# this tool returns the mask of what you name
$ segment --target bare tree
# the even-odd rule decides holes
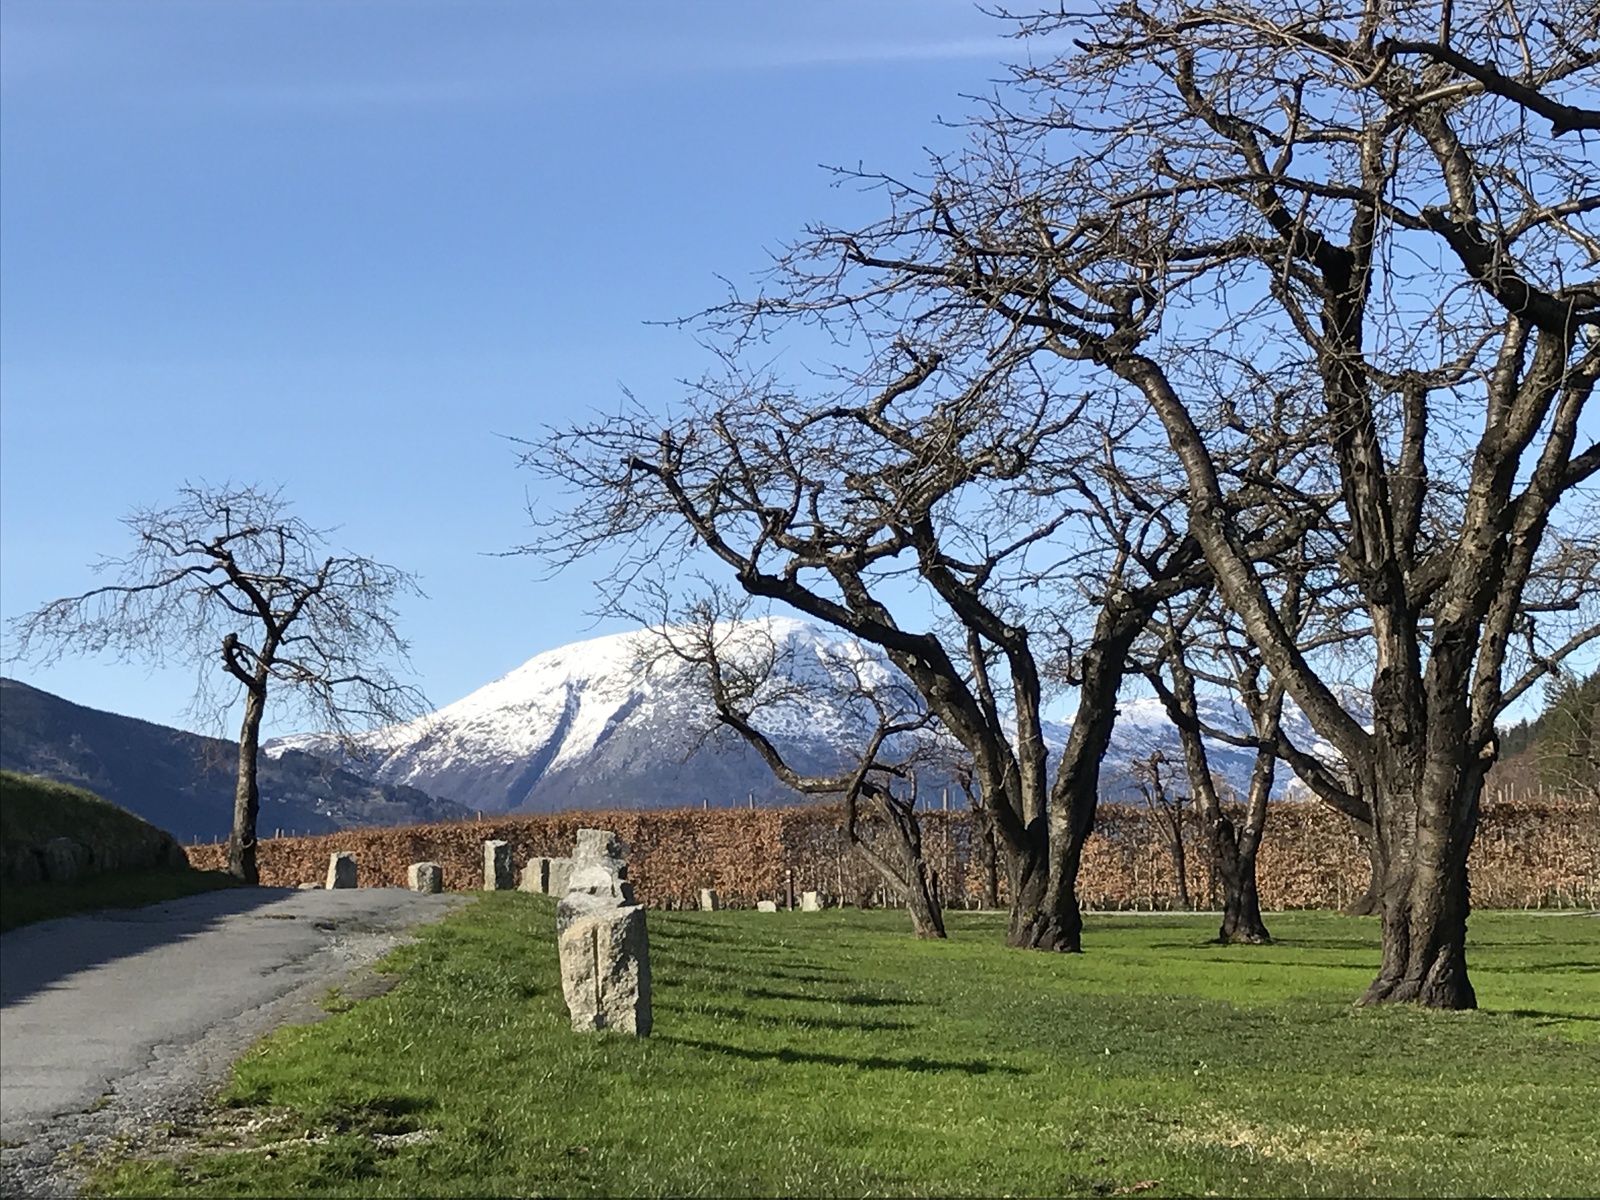
[[[526,456],[526,464],[571,486],[574,501],[528,549],[560,565],[596,551],[622,555],[611,577],[612,604],[659,568],[708,551],[748,594],[775,601],[881,648],[918,691],[928,711],[970,757],[979,795],[1005,855],[1011,903],[1010,944],[1072,952],[1082,948],[1076,880],[1083,845],[1093,828],[1100,762],[1109,741],[1128,648],[1159,601],[1194,585],[1205,573],[1200,553],[1162,503],[1106,501],[1099,483],[1108,454],[1139,419],[1109,404],[1084,420],[1084,404],[1062,407],[1047,383],[1010,353],[952,330],[935,347],[892,338],[879,356],[820,396],[805,400],[731,363],[727,376],[701,385],[675,419],[634,409],[592,425],[558,431]],[[1078,715],[1060,765],[1050,778],[1041,721],[1048,671],[1078,689]],[[759,302],[732,308],[736,320],[764,311]]]
[[[324,728],[341,735],[370,724],[406,719],[427,710],[420,691],[397,680],[383,664],[406,656],[407,645],[397,632],[394,599],[406,593],[419,594],[413,575],[365,557],[326,553],[326,534],[290,514],[281,493],[251,486],[181,487],[177,502],[166,508],[137,510],[123,521],[137,542],[129,556],[102,560],[94,569],[115,572],[116,582],[47,604],[13,623],[20,654],[50,662],[64,655],[101,653],[160,662],[176,658],[194,662],[198,672],[193,712],[223,714],[240,687],[244,701],[228,871],[245,882],[257,883],[258,754],[260,731],[268,695],[282,695]],[[229,683],[218,687],[218,666]]]
[[[912,321],[991,321],[1076,369],[1066,380],[1144,398],[1183,470],[1191,534],[1272,675],[1344,758],[1372,828],[1382,879],[1383,966],[1363,999],[1470,1008],[1476,1001],[1466,970],[1467,868],[1484,773],[1496,758],[1495,717],[1564,657],[1596,637],[1592,499],[1579,487],[1600,468],[1600,449],[1579,423],[1600,371],[1597,178],[1583,142],[1597,70],[1597,10],[1576,0],[1257,3],[1223,7],[1166,0],[1075,15],[1063,8],[1018,22],[1036,56],[975,126],[973,150],[916,185],[886,180],[892,213],[871,229],[816,233],[805,266],[812,295],[847,293],[853,305],[893,302]],[[1229,465],[1283,436],[1259,381],[1284,371],[1310,379],[1291,427],[1315,438],[1338,487],[1331,503],[1261,478],[1262,502],[1303,506],[1308,519],[1343,541],[1342,567],[1367,627],[1372,729],[1367,728],[1276,613],[1249,544],[1252,516],[1225,487]]]
[[[1179,909],[1188,910],[1193,907],[1188,885],[1187,853],[1184,839],[1185,813],[1192,797],[1171,788],[1174,777],[1172,766],[1161,749],[1157,748],[1143,758],[1133,761],[1133,774],[1153,821],[1159,826],[1164,837],[1173,872],[1174,899]]]
[[[758,623],[743,620],[749,603],[711,585],[678,621],[652,626],[643,637],[644,661],[667,654],[701,672],[718,722],[752,747],[781,782],[802,795],[840,795],[843,799],[845,837],[855,852],[872,866],[890,890],[905,901],[915,936],[933,939],[946,937],[937,887],[923,859],[920,825],[916,815],[918,735],[928,732],[933,718],[909,682],[893,675],[868,678],[868,664],[846,651],[828,654],[821,665],[827,680],[808,684],[784,669],[778,647]],[[860,747],[835,747],[847,762],[830,776],[797,772],[762,728],[763,714],[786,708],[814,711],[819,689],[870,730]],[[867,800],[877,820],[861,820],[861,800]]]

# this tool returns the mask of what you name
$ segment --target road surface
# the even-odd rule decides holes
[[[425,896],[399,889],[307,890],[248,888],[212,892],[140,909],[107,911],[24,926],[0,938],[0,1195],[72,1195],[81,1177],[74,1146],[92,1150],[114,1137],[181,1114],[203,1102],[225,1078],[228,1067],[259,1037],[285,1022],[317,1020],[327,988],[359,978],[363,968],[405,941],[417,925],[437,920],[469,899],[462,895]]]

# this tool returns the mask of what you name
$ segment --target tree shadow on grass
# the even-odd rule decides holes
[[[1497,1015],[1553,1021],[1569,1021],[1600,1022],[1600,1015],[1596,1015],[1521,1008],[1490,1011]]]
[[[763,999],[827,1003],[869,1008],[876,1007],[909,1006],[920,1002],[910,1000],[894,999],[860,993],[844,995],[819,994],[763,988],[746,988],[741,991],[748,999]]]
[[[818,967],[807,971],[791,971],[780,969],[770,969],[762,973],[769,977],[806,983],[834,984],[851,979],[850,973]]]
[[[864,1070],[888,1070],[915,1073],[961,1073],[969,1075],[1001,1074],[1020,1075],[1027,1073],[1017,1067],[980,1060],[956,1061],[930,1059],[920,1056],[899,1059],[876,1055],[854,1056],[802,1050],[786,1047],[775,1050],[761,1050],[663,1035],[655,1040],[756,1062],[803,1063],[854,1068]]]
[[[901,1031],[913,1028],[913,1022],[891,1019],[845,1018],[796,1015],[782,1018],[776,1022],[807,1029],[837,1031],[886,1032]],[[757,1020],[765,1027],[771,1027],[775,1022],[773,1018],[754,1014],[748,1009],[729,1005],[706,1005],[680,1009],[693,1016],[724,1020],[743,1021]]]

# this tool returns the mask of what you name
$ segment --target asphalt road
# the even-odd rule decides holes
[[[319,1019],[320,1000],[332,985],[363,986],[363,968],[406,940],[414,926],[439,919],[469,898],[459,895],[424,896],[400,889],[304,890],[257,888],[207,893],[142,909],[109,911],[29,925],[0,938],[0,1195],[70,1195],[78,1183],[80,1152],[200,1105],[224,1079],[228,1068],[259,1036],[284,1023]]]

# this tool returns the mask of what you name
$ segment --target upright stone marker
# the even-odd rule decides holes
[[[717,891],[711,888],[701,888],[699,894],[699,910],[704,911],[718,911],[721,907],[720,897]]]
[[[353,852],[336,852],[331,854],[325,885],[327,889],[352,889],[357,887],[357,864]]]
[[[425,894],[437,894],[442,892],[442,867],[436,862],[419,862],[411,864],[408,868],[408,886],[412,891]]]
[[[768,900],[760,900],[757,904],[757,911],[767,913],[775,913],[779,910],[776,901]]]
[[[651,1029],[651,990],[647,931],[644,907],[633,903],[632,885],[627,882],[623,842],[609,831],[582,829],[571,865],[569,891],[558,904],[557,927],[563,990],[575,1032],[609,1029],[644,1037]]]
[[[800,900],[800,910],[804,912],[812,912],[821,911],[824,906],[820,893],[816,891],[803,891]]]
[[[551,859],[544,857],[533,857],[527,862],[521,874],[518,889],[524,892],[546,894],[550,892]]]
[[[515,886],[515,878],[512,863],[511,847],[507,842],[499,840],[486,840],[483,844],[483,886],[485,890],[512,890]]]

